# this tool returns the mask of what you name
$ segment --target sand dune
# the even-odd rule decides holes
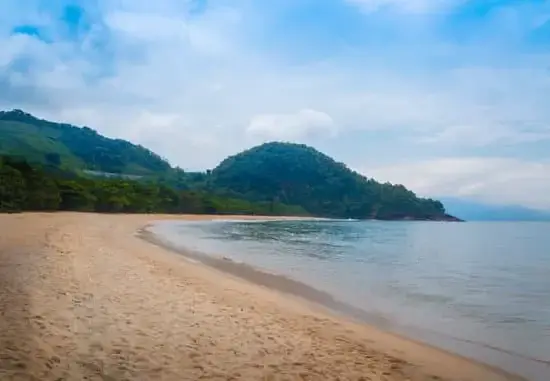
[[[155,216],[112,216],[71,213],[0,215],[0,380],[357,380],[511,380],[515,378],[496,370],[378,330],[372,327],[349,322],[297,298],[255,285],[183,258],[138,238],[135,232],[150,220],[171,217]]]

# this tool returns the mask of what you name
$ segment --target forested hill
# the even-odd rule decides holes
[[[226,159],[212,171],[212,182],[214,189],[256,201],[273,200],[288,204],[300,206],[313,215],[342,218],[373,219],[393,220],[398,219],[425,220],[455,220],[446,214],[443,204],[436,200],[420,198],[401,185],[382,184],[361,175],[314,149],[304,145],[274,142],[258,146]]]
[[[167,161],[144,147],[119,139],[113,139],[102,136],[92,129],[87,127],[77,127],[69,124],[55,123],[37,118],[20,110],[14,110],[6,112],[0,112],[0,155],[19,156],[31,162],[70,169],[85,169],[110,173],[121,173],[131,175],[156,175],[169,171],[171,168]]]
[[[447,214],[441,202],[418,197],[402,185],[382,184],[352,171],[342,164],[308,146],[289,143],[266,143],[225,159],[214,170],[203,173],[188,173],[176,168],[148,149],[121,139],[110,139],[87,127],[80,127],[42,120],[20,110],[0,113],[0,156],[4,162],[0,164],[0,197],[4,191],[4,209],[41,210],[45,208],[32,206],[47,204],[46,210],[88,210],[118,212],[152,211],[228,213],[296,214],[340,218],[397,220],[456,220]],[[34,192],[38,177],[51,185],[43,192]]]

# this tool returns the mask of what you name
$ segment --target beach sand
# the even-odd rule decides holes
[[[137,231],[152,220],[175,217],[151,215],[105,215],[69,213],[0,215],[0,380],[357,380],[453,380],[492,381],[517,379],[505,373],[428,346],[340,317],[297,297],[258,285],[192,261],[139,238]],[[185,216],[177,218],[195,219],[209,217]]]

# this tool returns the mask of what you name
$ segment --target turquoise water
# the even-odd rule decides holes
[[[463,223],[350,221],[281,221],[259,222],[215,221],[209,222],[160,222],[152,228],[154,232],[188,249],[201,252],[205,255],[229,258],[236,262],[243,262],[263,270],[302,282],[330,294],[336,299],[363,311],[361,318],[389,329],[494,365],[536,381],[550,381],[550,223]]]

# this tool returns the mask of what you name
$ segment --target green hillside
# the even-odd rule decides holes
[[[67,124],[55,123],[39,119],[20,110],[14,110],[7,112],[0,112],[0,155],[19,156],[32,162],[74,169],[84,169],[112,173],[121,173],[133,175],[158,175],[171,170],[170,165],[158,155],[143,147],[124,140],[107,138],[86,127],[81,128]]]
[[[446,215],[443,205],[438,201],[420,198],[401,185],[381,184],[352,171],[342,164],[308,146],[288,143],[267,143],[225,159],[212,173],[213,189],[252,200],[261,201],[274,200],[287,204],[300,206],[313,215],[343,218],[350,218],[442,220],[453,218]]]
[[[287,143],[266,143],[225,159],[214,170],[203,173],[188,173],[176,168],[148,149],[121,139],[110,139],[87,127],[78,127],[39,119],[20,110],[0,113],[0,154],[8,163],[14,156],[53,180],[62,191],[67,173],[78,182],[77,193],[89,210],[111,211],[166,210],[176,211],[193,210],[187,203],[198,203],[197,211],[226,213],[260,211],[266,214],[306,214],[325,217],[394,220],[454,220],[447,215],[441,202],[418,197],[402,185],[382,184],[356,173],[313,148],[303,145]],[[132,189],[155,194],[163,199],[155,189],[162,189],[179,201],[166,207],[159,198],[157,207],[152,207],[143,200],[141,195],[131,198]],[[10,166],[4,165],[5,180],[14,184],[33,182],[16,179],[35,172],[25,167]],[[113,205],[106,207],[91,201],[107,197]],[[86,182],[85,177],[106,178],[111,182]],[[183,192],[197,192],[187,201],[182,201]],[[13,201],[24,209],[28,209],[24,201]],[[19,191],[3,190],[14,196]],[[33,190],[32,186],[22,193]],[[63,208],[63,197],[59,207]]]

